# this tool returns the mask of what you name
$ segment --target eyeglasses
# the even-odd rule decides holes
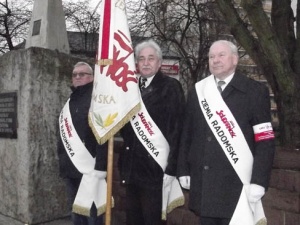
[[[79,73],[72,73],[72,77],[75,78],[77,77],[77,75],[81,78],[85,76],[86,75],[93,75],[90,73],[86,73],[83,72]]]

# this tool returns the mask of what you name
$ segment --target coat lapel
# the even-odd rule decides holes
[[[242,75],[238,73],[235,73],[232,79],[228,85],[226,87],[222,93],[222,96],[224,99],[228,97],[232,92],[232,91],[237,90],[246,93],[247,86],[246,79],[245,75]]]
[[[147,99],[155,89],[156,86],[157,88],[157,83],[158,85],[163,76],[161,72],[159,70],[158,72],[154,77],[149,86],[145,88],[143,92],[141,93],[143,100]]]

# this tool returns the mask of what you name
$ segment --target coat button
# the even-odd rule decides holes
[[[122,180],[122,184],[125,184],[127,182],[124,180]]]
[[[128,146],[124,149],[129,150],[130,148]]]
[[[204,166],[204,170],[209,170],[209,166]]]
[[[211,137],[207,137],[207,141],[211,142],[210,141],[213,139]]]

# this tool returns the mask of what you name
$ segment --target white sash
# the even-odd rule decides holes
[[[61,112],[59,119],[59,123],[61,139],[68,155],[72,162],[78,170],[83,175],[75,200],[73,206],[73,212],[86,216],[90,216],[90,210],[94,201],[97,208],[97,214],[99,215],[105,212],[106,198],[106,191],[107,191],[105,179],[100,179],[93,174],[94,169],[95,165],[95,160],[86,148],[79,137],[73,125],[71,116],[69,108],[69,100],[68,100]]]
[[[171,212],[174,209],[180,206],[183,206],[185,201],[183,193],[181,187],[177,178],[175,178],[170,185],[166,186],[163,183],[162,208],[162,220],[166,220],[167,218],[167,214]]]
[[[92,157],[79,137],[73,125],[72,120],[69,109],[69,100],[68,100],[61,112],[59,120],[60,131],[61,139],[64,145],[66,151],[71,160],[80,173],[84,174],[89,173],[94,170],[95,164],[95,159]]]
[[[153,158],[161,167],[164,172],[167,165],[167,161],[169,153],[169,145],[167,141],[162,133],[159,128],[152,119],[147,110],[141,98],[140,104],[141,102],[141,108],[139,112],[130,120],[132,127],[136,135],[139,140],[143,145],[148,152]]]
[[[227,105],[223,100],[216,86],[214,76],[210,74],[210,76],[197,83],[196,84],[196,89],[201,109],[206,120],[209,126],[237,174],[244,185],[237,205],[234,213],[230,221],[230,225],[243,225],[266,224],[266,220],[261,201],[257,202],[253,210],[252,210],[248,201],[248,195],[252,171],[253,159],[252,153],[238,124]]]
[[[167,141],[162,133],[159,128],[152,119],[147,110],[141,98],[140,102],[141,104],[141,109],[130,121],[133,129],[137,137],[142,144],[155,161],[159,164],[163,171],[165,171],[167,165],[167,161],[170,149]],[[175,178],[171,184],[166,187],[163,183],[162,210],[162,219],[166,220],[167,213],[171,212],[175,208],[184,205],[184,196],[179,184],[179,181]]]

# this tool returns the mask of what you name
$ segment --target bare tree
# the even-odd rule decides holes
[[[19,44],[25,41],[28,35],[28,31],[31,18],[34,0],[22,0],[24,1],[16,0],[0,0],[0,54],[13,50]],[[69,31],[75,31],[80,32],[84,34],[92,36],[97,37],[96,33],[98,33],[100,16],[94,9],[89,6],[91,0],[80,0],[75,2],[63,1],[63,5],[65,13],[67,29]]]
[[[16,45],[24,41],[27,35],[30,18],[33,4],[33,0],[24,1],[10,0],[1,0],[0,5],[0,51],[2,54],[6,52],[14,49]]]
[[[77,32],[80,37],[76,40],[81,42],[76,44],[78,45],[72,47],[78,48],[79,45],[81,49],[77,49],[77,51],[82,52],[86,52],[85,54],[86,56],[88,51],[91,58],[96,50],[98,41],[98,34],[99,30],[100,16],[95,9],[91,8],[89,5],[90,0],[79,0],[75,2],[65,2],[63,3],[66,20],[67,31]],[[93,49],[94,51],[90,51]]]
[[[137,36],[145,36],[154,38],[162,45],[164,49],[178,53],[181,59],[181,75],[188,87],[207,75],[207,55],[209,47],[211,43],[222,29],[217,20],[218,18],[215,5],[203,0],[168,0],[160,1],[142,0],[137,2],[127,1],[128,13],[132,35]]]
[[[141,0],[128,3],[131,30],[133,35],[145,36],[154,38],[170,51],[178,52],[181,58],[182,77],[190,85],[204,77],[207,73],[207,51],[212,41],[219,39],[221,34],[231,33],[239,44],[250,56],[263,73],[273,91],[277,106],[279,121],[279,135],[277,139],[281,144],[300,145],[300,91],[299,93],[300,83],[299,77],[300,73],[300,42],[298,38],[300,34],[299,29],[294,33],[294,22],[300,27],[300,19],[298,15],[294,16],[291,6],[291,0],[272,0],[271,20],[264,10],[263,3],[271,1],[253,0],[166,0],[161,1],[153,0]],[[297,12],[300,8],[298,2]]]
[[[79,0],[75,2],[67,2],[67,1],[63,3],[66,20],[67,26],[67,30],[70,31],[76,31],[84,33],[98,33],[99,29],[99,26],[100,16],[95,9],[93,9],[89,6],[90,0]]]
[[[217,3],[235,38],[238,42],[247,52],[263,72],[274,93],[278,110],[280,138],[281,144],[296,146],[300,144],[300,94],[299,90],[300,86],[300,59],[299,54],[300,50],[299,29],[297,29],[295,36],[294,27],[294,21],[299,28],[300,22],[300,18],[298,14],[294,16],[291,6],[291,0],[272,0],[271,21],[263,8],[263,3],[271,1],[251,0],[245,0],[237,1],[237,5],[230,0],[218,0]],[[238,6],[244,11],[245,17],[240,16]],[[249,26],[245,23],[245,19],[250,21],[252,30],[249,30]],[[297,12],[299,12],[299,1],[297,1]]]

